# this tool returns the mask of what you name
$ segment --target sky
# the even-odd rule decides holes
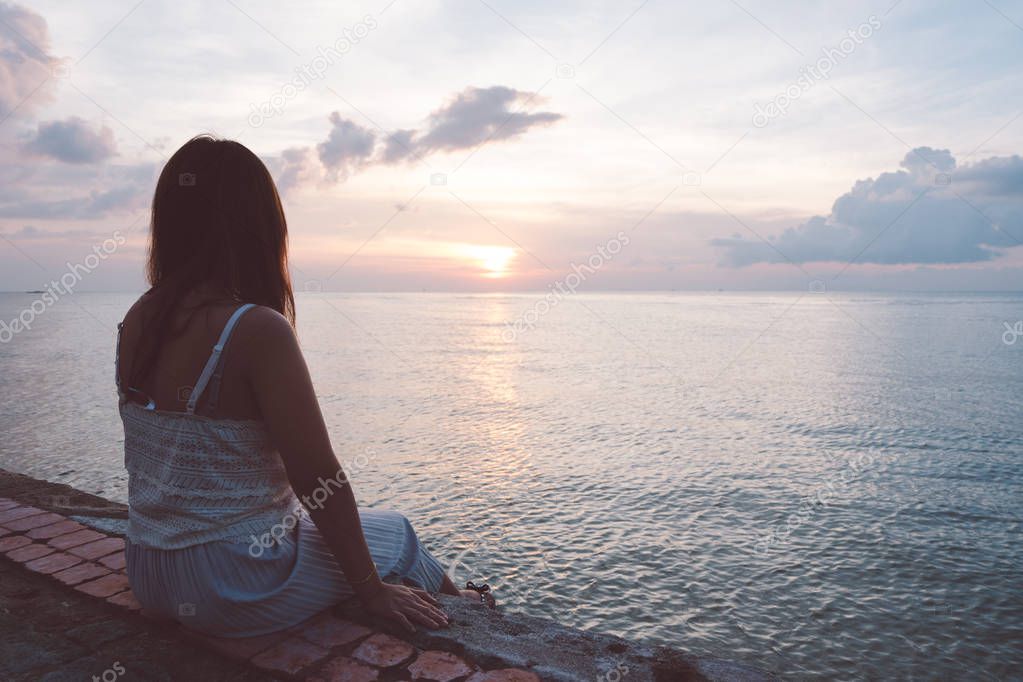
[[[514,2],[503,0],[316,2],[126,0],[88,3],[0,3],[0,292],[39,289],[77,266],[83,291],[142,291],[149,205],[157,176],[168,155],[195,134],[210,133],[241,141],[264,160],[279,184],[289,222],[292,276],[297,291],[541,291],[566,282],[585,290],[1021,290],[1023,283],[1023,2],[888,0],[869,2]]]

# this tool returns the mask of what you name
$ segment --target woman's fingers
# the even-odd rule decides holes
[[[420,590],[396,586],[391,595],[389,610],[392,618],[409,632],[416,632],[414,623],[430,628],[446,627],[448,623],[446,614],[431,603],[432,599],[428,600],[421,595]]]
[[[442,627],[447,625],[447,618],[441,611],[421,601],[415,601],[409,603],[409,608],[413,616],[422,624],[433,628]]]
[[[439,608],[439,604],[427,593],[420,589],[410,588],[406,588],[406,593],[410,606],[418,611],[427,614],[438,626],[447,624],[447,615]]]
[[[424,590],[420,589],[413,589],[413,592],[422,599],[432,605],[436,607],[440,607],[439,603],[434,597]]]
[[[430,615],[435,621],[438,625],[438,627],[446,627],[448,624],[448,619],[446,614],[442,611],[438,609],[432,607],[428,607]]]
[[[442,622],[446,624],[447,620],[447,616],[436,601],[432,599],[424,599],[417,594],[412,595],[417,599],[417,603],[429,612],[433,617],[437,618]]]

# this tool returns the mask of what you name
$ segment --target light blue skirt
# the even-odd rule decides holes
[[[274,543],[260,546],[253,552],[250,542],[216,541],[176,550],[163,550],[126,542],[127,576],[137,600],[153,615],[174,619],[193,630],[222,637],[246,637],[271,633],[297,624],[354,594],[327,544],[310,518],[303,513],[296,526]],[[368,509],[360,511],[361,522],[370,552],[381,577],[408,581],[432,592],[440,590],[445,570],[421,543],[409,521],[398,512]]]

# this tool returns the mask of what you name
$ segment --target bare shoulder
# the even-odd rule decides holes
[[[260,305],[256,305],[244,315],[238,327],[242,328],[243,323],[247,334],[276,336],[277,335],[294,336],[293,328],[286,317],[272,308]]]
[[[257,306],[246,313],[239,322],[236,333],[240,338],[232,343],[233,350],[237,353],[244,372],[256,386],[265,385],[269,382],[280,390],[287,381],[301,377],[305,361],[294,330],[286,317],[270,307]]]
[[[269,353],[281,353],[298,348],[295,332],[287,318],[275,310],[266,306],[258,305],[243,316],[239,322],[237,332],[258,355]]]
[[[150,296],[148,292],[139,297],[128,310],[123,319],[123,324],[127,331],[131,331],[140,328],[143,311]]]

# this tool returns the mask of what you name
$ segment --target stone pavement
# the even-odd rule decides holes
[[[46,576],[26,570],[17,563],[0,559],[0,680],[17,682],[43,680],[50,682],[93,680],[178,680],[261,681],[274,679],[269,675],[261,675],[248,666],[196,648],[178,633],[164,631],[129,616],[102,601],[71,590],[60,589]]]
[[[438,595],[451,626],[441,630],[420,630],[411,637],[386,621],[370,619],[354,601],[337,605],[302,624],[271,635],[239,640],[198,635],[173,622],[147,618],[132,594],[125,575],[123,532],[127,516],[127,507],[69,487],[0,470],[0,680],[188,680],[331,680],[362,681],[425,680],[452,682],[594,682],[675,682],[679,681],[764,682],[775,679],[770,674],[742,663],[688,655],[668,647],[653,647],[603,634],[579,631],[546,619],[489,610],[462,598]]]
[[[539,678],[529,671],[514,669],[486,670],[450,652],[420,649],[396,637],[335,616],[327,610],[307,622],[272,635],[240,639],[229,639],[177,632],[178,637],[187,638],[188,657],[174,656],[173,641],[161,657],[138,662],[138,628],[178,629],[172,623],[147,623],[125,575],[124,540],[89,528],[65,516],[6,498],[0,498],[0,552],[8,561],[2,566],[5,576],[17,574],[11,563],[19,564],[29,572],[45,577],[51,587],[62,586],[77,593],[76,603],[86,596],[121,611],[122,618],[91,619],[75,614],[48,614],[57,621],[59,632],[33,629],[23,636],[17,630],[16,608],[5,607],[6,626],[14,630],[3,646],[3,673],[32,679],[87,679],[95,673],[103,680],[136,677],[144,679],[211,679],[205,664],[197,667],[192,656],[196,645],[237,663],[247,663],[256,675],[292,679],[370,681],[399,679],[486,682],[539,682]],[[4,602],[22,600],[23,609],[34,612],[40,607],[30,601],[46,590],[46,585],[31,585],[17,579],[5,581]],[[228,679],[247,670],[245,666],[225,666],[218,659],[217,679]],[[91,645],[110,643],[106,650],[93,651]],[[193,668],[186,678],[183,664]],[[60,610],[71,609],[62,602]]]

